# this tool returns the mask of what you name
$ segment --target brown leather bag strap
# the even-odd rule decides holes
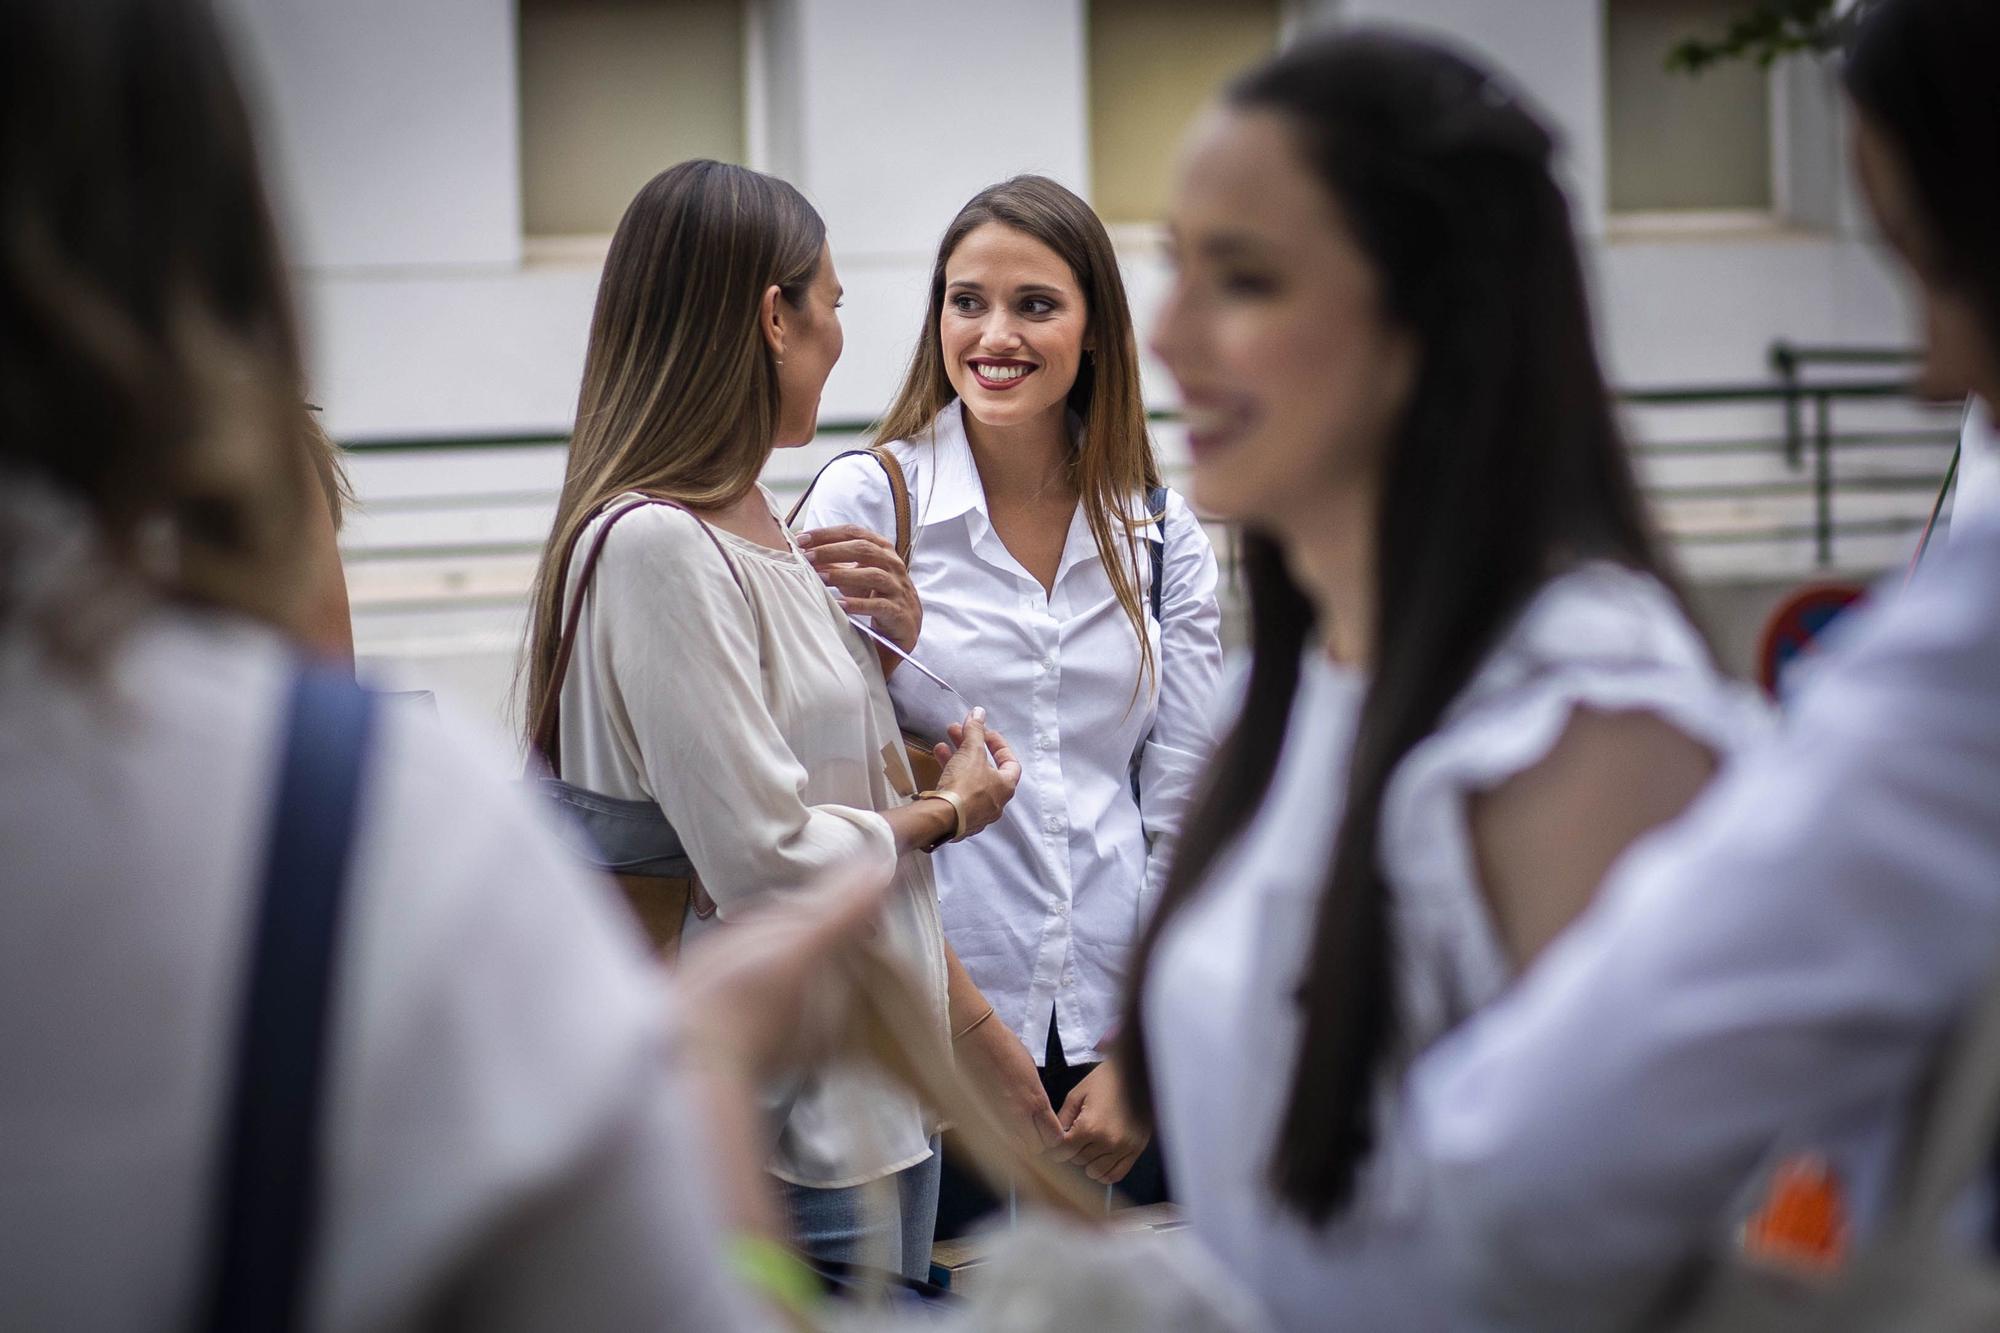
[[[866,455],[874,458],[885,474],[891,491],[895,518],[894,546],[899,558],[907,565],[913,549],[914,538],[910,498],[906,476],[900,463],[889,449],[879,445],[868,449],[846,451],[832,459],[814,476],[786,516],[786,524],[789,528],[797,519],[827,468],[844,457]]]
[[[637,510],[654,504],[679,510],[692,517],[716,549],[747,602],[749,596],[735,563],[711,526],[688,506],[671,498],[647,495],[612,510],[596,532],[586,552],[573,599],[565,614],[550,678],[536,710],[531,736],[533,752],[540,755],[552,775],[560,778],[559,731],[559,698],[573,651],[585,595],[610,531],[620,519]],[[574,553],[574,539],[564,562],[565,572]]]

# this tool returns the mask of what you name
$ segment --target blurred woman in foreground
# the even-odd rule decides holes
[[[1815,1209],[1841,1224],[1834,1236],[1796,1236],[1768,1261],[1806,1261],[1822,1278],[1876,1237],[1901,1134],[1953,1030],[2000,970],[2000,521],[1967,514],[1947,550],[1934,549],[1909,589],[1881,588],[1791,706],[1783,736],[1745,759],[1675,832],[1621,866],[1590,918],[1511,994],[1418,1072],[1414,1120],[1454,1244],[1457,1300],[1480,1318],[1570,1329],[1623,1327],[1649,1315],[1730,1226],[1747,1177],[1775,1144],[1816,1148]],[[2000,400],[2000,7],[1983,0],[1883,0],[1865,20],[1844,77],[1856,111],[1855,163],[1882,234],[1913,277],[1925,329],[1924,392]],[[1992,1254],[1991,1234],[1900,1238],[1960,1252],[1905,1251],[1937,1266],[1906,1293],[1949,1295],[1953,1264]],[[1873,1328],[1931,1328],[1889,1304]],[[1991,1216],[1991,1190],[1980,1180],[1984,1206],[1960,1210],[1960,1220]],[[1990,1158],[1991,1143],[1973,1145],[1973,1171]]]
[[[1552,174],[1550,136],[1497,78],[1425,41],[1366,31],[1305,41],[1242,76],[1190,137],[1169,214],[1177,279],[1152,340],[1186,400],[1196,504],[1245,524],[1252,658],[1243,706],[1193,812],[1133,981],[1133,1069],[1148,1074],[1172,1177],[1200,1235],[1289,1328],[1446,1328],[1421,1192],[1393,1113],[1411,1060],[1509,985],[1587,904],[1606,868],[1640,836],[1677,816],[1758,715],[1722,677],[1685,612],[1647,522],[1596,358],[1568,204]]]
[[[727,1281],[727,1235],[775,1232],[758,1169],[751,1084],[799,1036],[802,989],[866,927],[877,897],[864,888],[741,932],[723,953],[694,961],[675,1003],[605,890],[577,871],[504,775],[500,749],[449,734],[417,710],[383,709],[294,650],[310,563],[302,534],[327,497],[300,459],[298,339],[243,103],[212,15],[195,0],[16,0],[0,17],[0,675],[0,1327],[175,1329],[221,1322],[217,1311],[252,1286],[276,1291],[266,1327],[743,1328],[764,1322]],[[256,1149],[315,1124],[300,1176],[261,1180],[304,1220],[296,1273],[260,1261],[253,1283],[222,1283],[220,1258],[261,1242],[219,1205]],[[252,942],[330,858],[335,917],[291,943],[335,960],[327,986],[245,1020],[245,991],[283,951]],[[237,1043],[324,1001],[327,1037],[286,1048],[325,1076],[302,1105],[246,1078]],[[359,758],[352,820],[274,824],[294,778],[320,780],[342,758]],[[332,702],[352,732],[300,728]]]

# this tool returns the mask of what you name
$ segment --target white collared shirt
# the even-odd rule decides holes
[[[1129,950],[1162,885],[1173,842],[1212,744],[1212,708],[1221,662],[1216,561],[1210,544],[1185,500],[1170,491],[1166,508],[1161,622],[1146,618],[1160,677],[1157,695],[1140,681],[1140,646],[1114,594],[1080,506],[1072,522],[1051,593],[1010,554],[989,520],[984,492],[955,401],[940,414],[929,438],[890,443],[910,482],[914,544],[910,570],[925,609],[915,656],[986,713],[1022,762],[1023,781],[999,823],[934,855],[946,935],[997,1014],[1041,1062],[1053,1012],[1069,1064],[1095,1061],[1119,1011]],[[855,455],[828,466],[795,526],[802,530],[850,522],[893,537],[894,509],[886,478],[874,458]],[[890,692],[906,729],[939,739],[967,706],[906,667],[890,677]],[[1139,540],[1133,556],[1142,603],[1152,580],[1147,547]],[[1133,756],[1139,759],[1139,798],[1132,788]]]

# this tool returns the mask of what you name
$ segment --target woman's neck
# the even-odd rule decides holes
[[[1047,412],[1029,421],[1006,426],[995,426],[979,421],[967,410],[962,418],[968,441],[988,502],[1029,502],[1057,497],[1067,502],[1074,499],[1068,480],[1070,445],[1066,406],[1059,402]]]
[[[1289,572],[1313,605],[1326,651],[1338,663],[1365,671],[1372,666],[1375,654],[1377,563],[1376,526],[1379,495],[1372,486],[1358,486],[1343,490],[1319,505],[1292,530],[1281,534]]]

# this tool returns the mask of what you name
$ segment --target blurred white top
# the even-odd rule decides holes
[[[653,504],[621,518],[611,529],[586,599],[561,700],[559,739],[564,779],[611,797],[654,800],[676,830],[719,912],[706,923],[688,916],[684,943],[720,927],[737,912],[853,862],[873,862],[896,876],[879,937],[934,1003],[933,1019],[942,1039],[947,1022],[944,947],[928,856],[914,852],[897,857],[884,811],[904,803],[909,773],[875,649],[851,627],[817,574],[793,546],[777,551],[720,529],[711,529],[729,551],[729,566],[691,514]],[[770,1093],[783,1121],[769,1168],[786,1181],[822,1188],[846,1187],[879,1178],[927,1159],[933,1124],[913,1096],[870,1067],[841,1062]],[[605,517],[586,526],[571,562],[566,606],[586,551]]]
[[[1502,992],[1513,973],[1476,874],[1467,798],[1535,765],[1551,751],[1577,708],[1652,712],[1721,754],[1766,724],[1763,704],[1723,678],[1671,596],[1651,577],[1596,563],[1554,580],[1539,593],[1431,734],[1398,764],[1384,800],[1382,850],[1401,1019],[1376,1108],[1379,1147],[1363,1170],[1355,1204],[1318,1233],[1278,1203],[1268,1172],[1292,1081],[1301,1026],[1297,999],[1343,804],[1343,782],[1366,680],[1309,650],[1272,787],[1258,813],[1162,936],[1147,985],[1145,1015],[1169,1174],[1202,1239],[1284,1328],[1422,1329],[1452,1326],[1439,1298],[1422,1183],[1396,1125],[1395,1107],[1408,1061]]]
[[[1080,505],[1072,521],[1051,592],[1023,568],[994,529],[956,400],[939,414],[931,438],[890,444],[910,483],[914,543],[910,570],[925,609],[915,656],[951,684],[962,700],[906,668],[892,674],[889,686],[904,728],[936,739],[972,705],[982,706],[1022,763],[1023,780],[1000,821],[966,842],[942,848],[934,857],[947,935],[972,979],[1040,1064],[1053,1014],[1068,1064],[1094,1063],[1119,1014],[1129,950],[1159,893],[1178,830],[1212,746],[1212,715],[1221,662],[1216,562],[1209,542],[1185,500],[1170,490],[1165,511],[1161,620],[1150,612],[1151,563],[1143,537],[1159,537],[1158,527],[1134,538],[1133,572],[1160,676],[1157,693],[1142,682],[1139,642],[1115,595]],[[894,508],[886,477],[874,458],[853,455],[828,465],[796,525],[800,531],[850,522],[894,538]]]
[[[1976,516],[2000,514],[2000,429],[1996,428],[1991,407],[1976,397],[1969,400],[1961,438],[1958,475],[1952,505],[1952,524],[1950,540],[1956,541],[1961,526],[1973,521]]]
[[[1427,1060],[1414,1077],[1414,1116],[1450,1230],[1460,1297],[1533,1328],[1620,1327],[1707,1244],[1747,1172],[1777,1142],[1889,1138],[1947,1028],[2000,963],[2000,522],[1967,522],[1900,594],[1893,576],[1838,630],[1826,661],[1793,704],[1781,736],[1738,761],[1669,836],[1652,841],[1620,867],[1590,912],[1513,992]],[[1867,1229],[1867,1192],[1858,1190],[1856,1223]]]
[[[443,1315],[468,1328],[752,1327],[757,1315],[724,1286],[716,1210],[696,1121],[676,1086],[666,990],[606,887],[579,874],[522,793],[499,746],[462,738],[421,709],[384,703],[369,752],[344,919],[331,1037],[326,1170],[307,1325],[328,1330],[429,1328]],[[96,679],[50,672],[15,629],[0,644],[0,1169],[0,1328],[175,1329],[186,1327],[198,1294],[220,1128],[235,1052],[239,986],[266,846],[292,660],[268,634],[227,618],[183,612],[145,615]],[[57,529],[81,530],[73,510]]]

